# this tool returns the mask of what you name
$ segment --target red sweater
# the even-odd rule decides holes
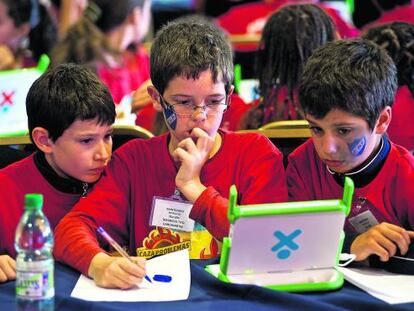
[[[102,226],[122,245],[127,245],[130,251],[142,245],[143,240],[151,230],[149,220],[153,196],[170,197],[174,192],[177,169],[168,151],[168,134],[147,140],[136,139],[124,145],[116,151],[104,175],[86,199],[80,201],[68,215],[60,222],[55,232],[56,242],[54,252],[57,259],[66,262],[86,275],[92,258],[98,253],[103,251],[98,244],[96,232],[97,226]],[[208,187],[194,203],[190,217],[205,226],[216,238],[221,239],[228,234],[229,225],[227,214],[229,188],[234,183],[237,187],[240,204],[279,202],[287,200],[287,190],[281,152],[266,138],[257,134],[245,133],[219,132],[222,136],[222,146],[215,156],[206,162],[201,172],[201,182]]]
[[[352,215],[358,198],[365,197],[369,208],[379,222],[388,222],[411,230],[414,229],[414,210],[413,206],[414,198],[414,157],[405,149],[397,145],[391,144],[391,149],[381,170],[374,180],[364,187],[355,189],[352,207],[350,215]],[[309,140],[296,149],[289,157],[289,162],[286,173],[289,192],[289,200],[294,201],[328,199],[335,199],[342,198],[343,194],[343,187],[339,186],[334,179],[318,156],[314,147],[312,139]],[[354,232],[353,227],[346,221],[345,228],[345,232]]]
[[[277,0],[269,3],[262,1],[244,4],[233,7],[227,12],[217,18],[217,23],[231,35],[238,35],[247,34],[245,35],[261,34],[264,27],[269,17],[282,6],[290,4],[288,0]],[[344,21],[338,12],[334,9],[322,4],[318,5],[331,17],[335,24],[338,32],[342,38],[349,38],[359,36],[359,31],[355,28]],[[257,49],[257,44],[235,44],[235,50],[248,51]]]
[[[223,115],[222,122],[220,128],[231,131],[236,131],[240,129],[242,124],[243,117],[247,111],[251,108],[251,105],[245,103],[243,99],[237,94],[232,94],[230,104],[228,108]]]
[[[139,86],[150,78],[149,57],[144,48],[140,47],[136,53],[126,51],[123,56],[123,63],[118,67],[111,68],[103,65],[98,66],[98,75],[99,77],[109,89],[113,97],[115,104],[119,104],[123,97],[136,90]]]
[[[412,5],[406,5],[402,6],[397,6],[393,9],[388,11],[384,11],[381,16],[381,17],[374,21],[364,26],[363,29],[366,30],[373,27],[384,24],[398,21],[401,22],[414,23],[414,6]]]
[[[387,131],[387,133],[391,141],[406,148],[412,152],[414,149],[414,124],[413,120],[414,114],[414,99],[407,85],[399,88],[396,94],[393,106],[392,107],[392,119]]]
[[[80,198],[79,194],[69,194],[58,191],[46,181],[37,168],[32,155],[5,168],[0,170],[0,193],[0,254],[8,254],[15,258],[16,254],[14,246],[15,230],[24,210],[24,195],[27,193],[41,193],[44,197],[43,211],[48,219],[53,229],[64,215],[65,215]]]

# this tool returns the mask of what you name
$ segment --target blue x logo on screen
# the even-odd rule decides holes
[[[276,256],[280,259],[286,259],[291,255],[291,251],[293,251],[299,249],[299,245],[293,240],[297,237],[302,233],[302,229],[297,229],[290,234],[286,235],[281,231],[277,230],[273,234],[279,241],[278,243],[274,245],[271,249],[272,252],[276,252]]]

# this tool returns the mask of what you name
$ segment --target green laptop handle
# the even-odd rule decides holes
[[[346,207],[345,214],[345,215],[349,215],[352,203],[352,201],[354,190],[354,184],[352,179],[348,177],[345,177],[344,184],[344,188],[343,199],[342,199]]]
[[[37,69],[42,73],[46,71],[50,63],[50,59],[46,54],[42,54],[38,62]]]
[[[40,58],[36,67],[21,68],[13,69],[2,70],[0,71],[0,75],[5,74],[17,73],[35,70],[35,71],[39,71],[40,73],[44,73],[47,69],[50,63],[50,59],[46,54],[42,54]]]
[[[311,204],[306,207],[302,206],[302,202],[294,202],[278,203],[281,204],[285,204],[286,208],[280,211],[280,205],[272,212],[275,214],[285,213],[316,212],[331,211],[333,206],[332,201],[340,202],[337,206],[337,210],[341,210],[346,216],[350,212],[354,190],[354,184],[351,178],[345,176],[344,189],[342,200],[316,200]],[[240,205],[242,206],[237,205],[237,190],[235,184],[230,187],[228,214],[229,223],[234,224],[235,220],[242,217],[251,217],[267,215],[273,210],[272,204]]]
[[[229,200],[228,217],[230,223],[233,224],[236,219],[239,218],[238,215],[236,217],[235,213],[237,213],[238,209],[236,208],[237,200],[237,190],[235,185],[233,184],[230,188]]]

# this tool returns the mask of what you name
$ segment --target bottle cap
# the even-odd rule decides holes
[[[25,197],[25,208],[26,210],[37,209],[41,209],[43,204],[43,195],[41,194],[26,194]]]

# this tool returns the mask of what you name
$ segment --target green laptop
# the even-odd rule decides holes
[[[252,284],[277,290],[298,292],[305,291],[333,290],[342,287],[344,280],[343,274],[336,269],[343,244],[344,236],[343,230],[345,219],[350,211],[354,189],[354,184],[348,176],[345,180],[343,198],[335,200],[325,200],[249,205],[236,205],[237,192],[235,186],[231,187],[230,192],[228,216],[231,225],[228,237],[224,238],[223,243],[220,264],[207,266],[206,270],[217,277],[222,281],[241,284]]]

